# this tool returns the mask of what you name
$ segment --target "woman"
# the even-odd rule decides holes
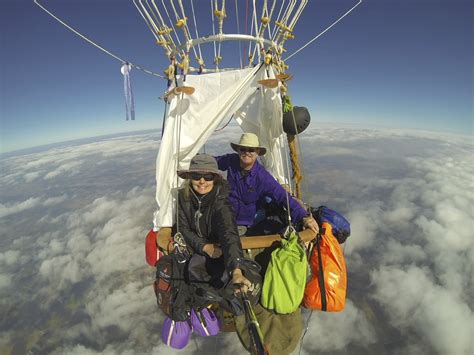
[[[241,290],[245,292],[253,289],[252,284],[243,274],[240,263],[243,259],[243,255],[234,215],[228,200],[229,188],[227,183],[220,175],[215,158],[205,154],[199,154],[191,159],[189,170],[177,171],[180,177],[187,180],[178,195],[178,218],[177,229],[182,235],[186,243],[194,253],[200,255],[205,261],[207,271],[210,264],[213,273],[220,272],[223,276],[226,270],[233,284],[238,284],[242,287],[236,290],[236,294]]]

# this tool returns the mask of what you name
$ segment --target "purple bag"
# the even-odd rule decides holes
[[[175,349],[183,349],[187,345],[189,341],[191,336],[192,330],[191,326],[188,320],[182,321],[175,321],[167,317],[164,321],[162,331],[162,341],[169,346]]]
[[[213,311],[206,308],[201,309],[203,310],[197,311],[192,308],[191,315],[191,322],[195,333],[201,336],[213,336],[218,334],[220,330],[218,319]]]

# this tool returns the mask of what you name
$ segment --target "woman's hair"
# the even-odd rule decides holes
[[[192,186],[191,179],[185,179],[185,181],[183,185],[183,190],[184,196],[186,200],[189,200],[191,193]],[[223,177],[219,174],[214,174],[215,177],[213,181],[214,181],[214,186],[218,186],[218,185],[222,184]]]

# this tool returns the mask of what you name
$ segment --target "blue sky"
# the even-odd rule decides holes
[[[360,125],[376,125],[399,128],[412,128],[459,133],[472,135],[473,41],[472,23],[473,7],[471,1],[453,0],[413,0],[409,1],[365,0],[356,10],[318,40],[289,61],[290,71],[295,77],[290,86],[290,92],[296,105],[309,107],[314,125],[320,122],[345,122]],[[136,70],[132,71],[137,117],[136,121],[125,121],[123,83],[119,62],[96,49],[67,30],[30,1],[2,0],[0,12],[1,34],[1,152],[72,139],[119,132],[161,128],[163,105],[158,98],[166,87],[164,81]],[[72,1],[42,0],[42,4],[71,25],[122,58],[160,73],[167,67],[167,60],[149,32],[131,1]],[[309,3],[296,29],[296,39],[288,47],[289,54],[305,43],[357,2],[346,0],[316,0]]]

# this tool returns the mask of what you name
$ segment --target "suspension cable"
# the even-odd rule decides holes
[[[143,15],[142,11],[138,5],[137,6],[136,0],[133,0],[133,3],[136,8],[140,14],[148,28],[155,38],[157,41],[159,38],[156,31],[153,28],[152,24],[150,24],[148,20],[144,14]]]
[[[75,34],[103,52],[114,58],[122,63],[127,63],[131,66],[141,71],[151,75],[165,79],[164,76],[144,68],[127,60],[121,58],[102,47],[87,37],[79,32],[77,30],[70,26],[52,13],[39,3],[38,4],[38,0],[34,0],[34,3],[38,6],[44,11],[57,21]]]
[[[215,28],[214,13],[214,9],[213,0],[210,0],[211,8],[211,12],[212,30],[214,37],[215,35]],[[214,58],[217,58],[217,53],[216,42],[214,41],[213,40]],[[217,8],[217,3],[216,5],[216,10]],[[217,65],[216,68],[217,70]]]
[[[362,3],[362,0],[358,0],[358,3],[355,5],[344,14],[340,17],[324,30],[304,45],[293,53],[285,58],[284,61],[287,61],[298,53],[316,40],[324,34],[335,25],[345,17],[351,12],[358,6]]]
[[[237,1],[239,0],[235,0],[236,21],[237,25],[237,31],[239,35],[241,35],[240,34],[239,15]],[[242,54],[241,41],[238,41],[239,49],[240,69],[241,68],[242,70],[243,66],[242,59]]]
[[[273,3],[270,12],[269,16],[268,14],[269,20],[271,20],[273,18],[273,14],[277,0],[273,0]],[[268,35],[268,36],[270,40],[272,36],[271,25],[271,21],[270,21],[269,21],[267,25]]]
[[[193,17],[193,22],[194,22],[196,38],[199,38],[198,30],[195,13],[193,2],[193,0],[191,0],[191,6]],[[199,44],[198,43],[199,60],[203,60],[201,49],[201,45]]]
[[[171,27],[173,30],[174,35],[179,47],[181,44],[181,42],[178,34],[175,27],[174,28],[174,23],[164,2],[164,0],[162,0],[162,4],[165,11],[169,20]]]
[[[154,9],[153,13],[157,13],[155,14],[159,17],[159,21],[161,28],[162,26],[163,33],[161,36],[163,42],[163,46],[165,46],[168,48],[169,52],[167,53],[167,57],[170,57],[171,52],[175,51],[176,49],[176,44],[171,35],[169,30],[171,30],[166,24],[160,11],[154,0],[151,0]]]
[[[285,0],[283,0],[281,4],[279,12],[275,20],[275,22],[280,22],[281,14],[283,10],[283,7],[285,3]],[[278,32],[278,26],[275,26],[270,40],[275,41],[276,36]]]

